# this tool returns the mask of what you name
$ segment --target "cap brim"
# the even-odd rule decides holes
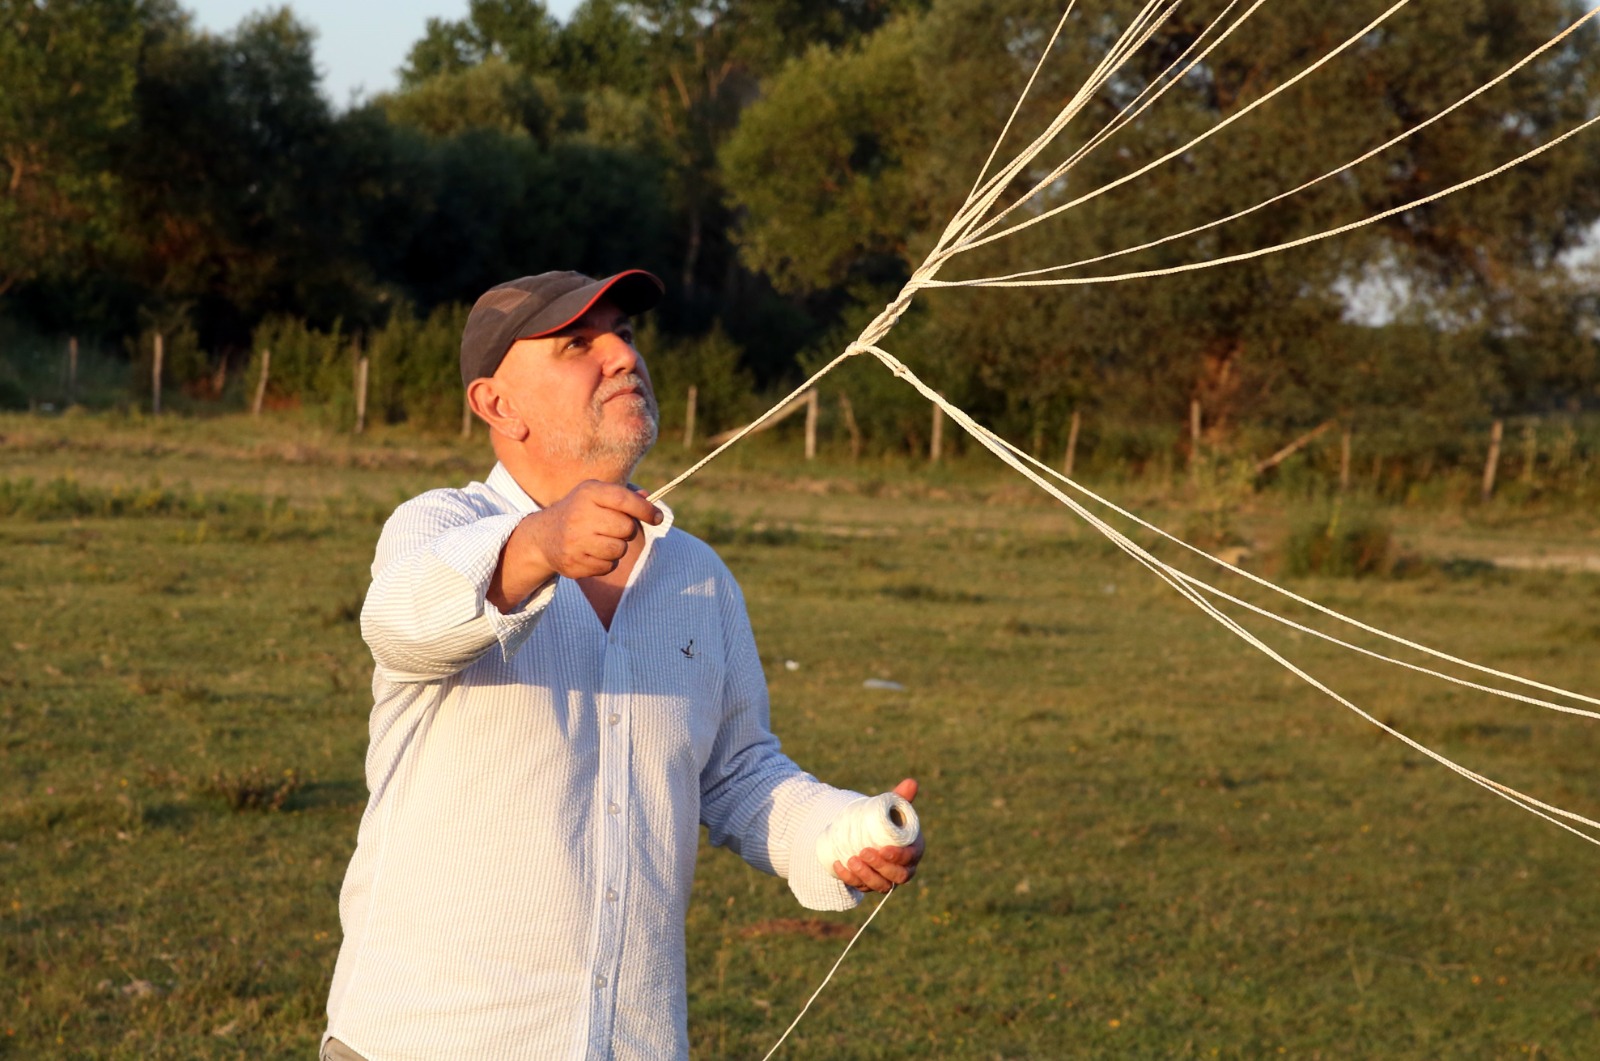
[[[544,308],[538,315],[542,325],[538,330],[517,335],[518,340],[547,337],[568,328],[591,310],[601,299],[608,299],[624,313],[632,317],[658,305],[665,291],[663,281],[645,270],[632,269],[579,288],[560,297]],[[560,323],[548,324],[553,318]]]

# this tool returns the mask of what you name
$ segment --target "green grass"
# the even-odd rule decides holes
[[[791,754],[824,778],[875,792],[915,774],[930,850],[918,883],[895,895],[779,1056],[816,1058],[1315,1057],[1593,1057],[1600,1053],[1600,912],[1590,900],[1599,850],[1494,798],[1390,740],[1245,646],[993,464],[793,467],[771,446],[731,454],[670,498],[682,524],[714,541],[744,585],[772,687],[774,723]],[[356,441],[295,423],[0,418],[0,1056],[22,1058],[310,1058],[339,939],[336,899],[361,809],[370,666],[355,623],[379,524],[396,498],[486,471],[483,445],[389,433]],[[1398,549],[1423,558],[1402,578],[1296,580],[1309,596],[1466,657],[1592,693],[1599,640],[1600,575],[1495,569],[1470,557],[1537,553],[1544,541],[1599,551],[1590,515],[1500,509],[1393,512]],[[691,1035],[697,1058],[761,1057],[843,947],[823,923],[858,924],[867,911],[812,921],[776,882],[721,851],[704,852],[689,919]],[[1589,814],[1600,808],[1595,725],[1428,681],[1251,622],[1287,654],[1382,719],[1491,776]],[[1256,497],[1234,519],[1266,568],[1301,516]],[[1133,485],[1117,494],[1165,525],[1183,526],[1190,511],[1180,493]],[[671,445],[639,478],[652,485],[685,461]],[[901,692],[862,688],[874,676],[902,683]]]

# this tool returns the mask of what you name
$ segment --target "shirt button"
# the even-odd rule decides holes
[[[602,975],[596,975],[594,981],[596,988],[604,988],[606,985],[606,978]]]
[[[606,900],[609,902],[616,902],[618,898],[618,893],[613,889],[608,888],[606,894]]]
[[[618,804],[613,802],[608,805],[608,812],[612,815],[616,815],[620,813],[620,808]]]
[[[612,726],[618,725],[621,717],[619,713],[613,713],[608,716],[607,722]]]

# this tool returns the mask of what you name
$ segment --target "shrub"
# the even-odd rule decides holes
[[[1360,577],[1389,574],[1394,565],[1394,546],[1392,530],[1388,524],[1370,513],[1349,513],[1337,505],[1329,512],[1299,523],[1290,532],[1283,551],[1285,573],[1292,576],[1319,575],[1333,577]]]

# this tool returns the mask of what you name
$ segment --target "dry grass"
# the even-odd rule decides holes
[[[1305,1057],[1590,1057],[1600,1053],[1600,918],[1590,902],[1596,850],[1422,761],[1248,650],[1054,508],[1017,493],[993,466],[858,468],[802,475],[759,450],[712,469],[671,498],[683,525],[712,537],[744,585],[772,686],[774,723],[794,757],[827,779],[875,792],[917,775],[930,846],[924,873],[873,925],[782,1055],[816,1058]],[[427,440],[318,441],[328,461],[278,462],[269,428],[234,422],[157,424],[142,457],[137,426],[114,424],[108,448],[93,421],[6,455],[6,477],[44,484],[70,473],[89,495],[148,485],[176,500],[154,510],[16,513],[0,526],[0,1055],[21,1058],[286,1058],[311,1056],[338,941],[337,893],[361,812],[369,666],[354,620],[382,510],[400,493],[482,474],[470,450]],[[1525,521],[1391,509],[1400,549],[1431,561],[1405,578],[1300,580],[1311,596],[1462,655],[1593,692],[1600,576],[1444,562],[1473,552],[1418,547],[1434,533],[1515,553],[1592,541],[1588,517],[1550,508]],[[702,859],[689,921],[692,1033],[696,1057],[760,1057],[813,988],[864,913],[816,920],[795,908],[784,885],[711,850]],[[1406,676],[1277,632],[1274,643],[1377,715],[1481,770],[1578,810],[1600,809],[1594,725]],[[1256,496],[1231,517],[1266,566],[1298,515]],[[1154,489],[1124,495],[1166,525],[1184,526],[1184,497]],[[414,463],[358,460],[362,446],[431,454]],[[207,788],[219,777],[241,806],[278,806],[275,813],[239,813]],[[0,436],[43,438],[33,421],[0,418]],[[204,460],[208,445],[232,438],[227,460]],[[672,453],[640,480],[662,481]],[[255,498],[223,511],[210,497]]]

